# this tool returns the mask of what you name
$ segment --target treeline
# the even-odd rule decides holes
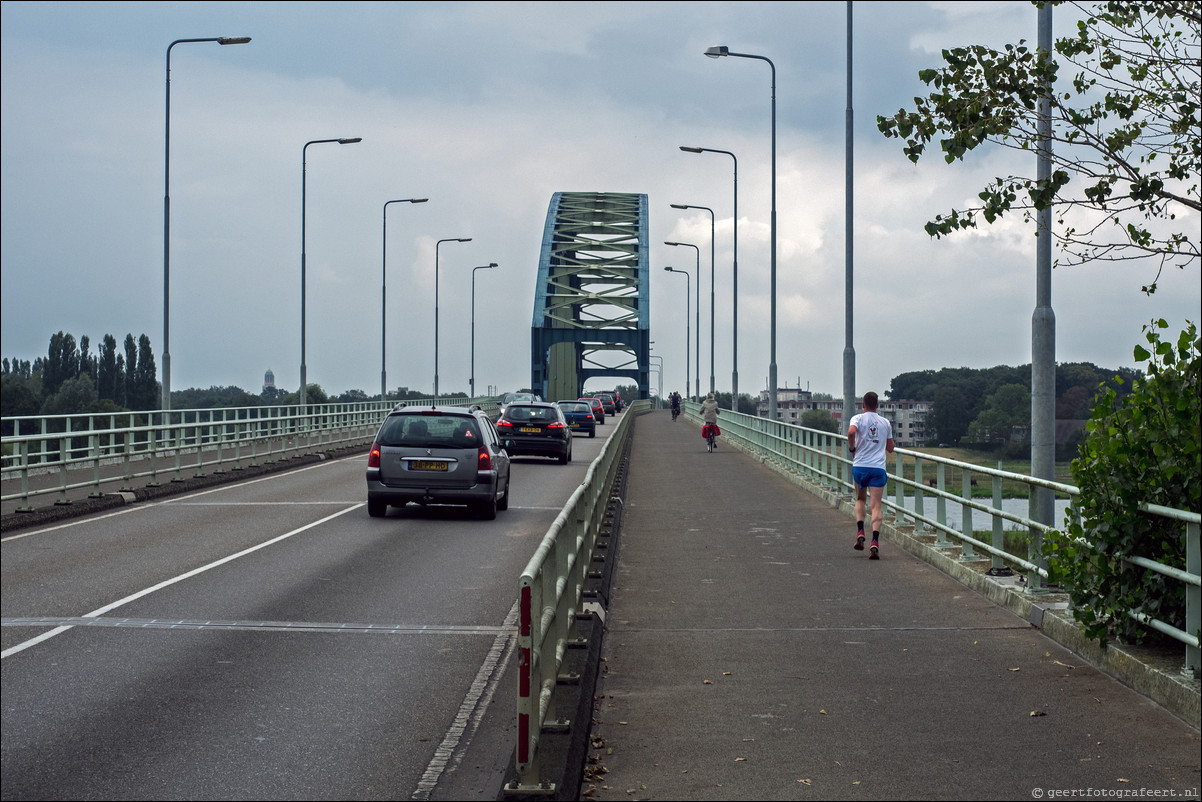
[[[889,400],[923,400],[932,402],[932,410],[925,423],[930,444],[993,446],[1011,444],[1020,448],[1028,444],[1031,412],[1031,369],[1030,364],[1016,367],[1000,366],[986,369],[948,368],[902,373],[891,381]],[[1061,421],[1082,421],[1090,417],[1098,393],[1105,387],[1113,388],[1120,399],[1130,393],[1131,381],[1142,374],[1132,369],[1107,370],[1090,363],[1064,363],[1056,367],[1056,420]]]
[[[137,341],[128,333],[120,350],[113,335],[105,334],[98,354],[92,354],[90,339],[85,334],[77,342],[73,335],[61,331],[51,337],[47,354],[32,361],[3,358],[0,379],[0,405],[3,417],[154,409],[158,407],[160,393],[154,357],[149,337],[143,333]]]

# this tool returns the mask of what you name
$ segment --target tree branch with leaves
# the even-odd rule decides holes
[[[885,137],[905,140],[904,153],[915,164],[935,140],[949,165],[985,143],[1035,153],[1040,140],[1038,100],[1051,86],[1052,170],[1048,182],[1017,175],[996,178],[979,193],[980,204],[939,214],[924,227],[935,239],[1019,212],[1029,222],[1037,211],[1053,208],[1059,220],[1054,232],[1064,265],[1100,261],[1157,260],[1157,276],[1142,289],[1151,295],[1165,267],[1196,268],[1200,260],[1198,237],[1200,202],[1198,176],[1202,153],[1202,123],[1200,119],[1202,2],[1171,0],[1164,2],[1049,3],[1077,9],[1081,15],[1074,35],[1055,39],[1052,58],[1019,42],[1000,51],[978,45],[943,50],[943,68],[921,70],[918,77],[934,91],[915,100],[915,109],[876,119]],[[1057,76],[1071,67],[1071,80],[1057,87]]]

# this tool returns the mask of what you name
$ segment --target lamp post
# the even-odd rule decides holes
[[[696,327],[696,353],[695,357],[696,375],[696,385],[695,394],[699,399],[700,391],[700,312],[700,277],[699,256],[700,250],[698,246],[688,243],[665,241],[665,244],[671,246],[681,246],[692,247],[696,252],[696,275],[698,279],[698,286],[696,290],[697,296]],[[689,387],[686,382],[686,396],[688,393]]]
[[[738,355],[737,344],[738,340],[737,263],[737,233],[738,211],[737,170],[737,157],[732,152],[718,149],[684,146],[680,146],[681,151],[693,153],[714,152],[728,155],[732,158],[734,171],[733,240],[733,276],[732,309],[733,313],[732,324],[733,337],[732,398],[732,411],[738,411],[738,374],[737,363]]]
[[[302,149],[302,244],[301,267],[301,332],[300,405],[303,412],[307,407],[307,376],[306,353],[306,193],[307,171],[307,149],[310,145],[323,143],[352,144],[362,142],[362,137],[313,140],[306,143]]]
[[[435,324],[434,379],[434,397],[437,398],[439,393],[439,339],[438,335],[439,329],[439,253],[438,249],[443,242],[469,242],[472,238],[446,238],[436,241],[435,284]]]
[[[711,217],[711,275],[710,354],[710,375],[709,392],[715,392],[714,360],[715,336],[714,318],[715,314],[715,286],[714,282],[715,262],[714,252],[715,248],[715,215],[713,210],[708,207],[683,204],[671,204],[671,208],[682,209],[698,209],[708,211]],[[698,287],[698,300],[700,288]],[[698,375],[698,383],[701,376]],[[698,389],[698,398],[700,394]]]
[[[727,46],[708,47],[704,55],[713,58],[729,56],[761,60],[770,65],[772,78],[771,92],[771,246],[770,289],[771,316],[770,325],[769,406],[769,420],[777,421],[777,382],[776,337],[777,304],[776,291],[777,256],[776,167],[776,134],[775,67],[773,62],[765,56],[730,52]]]
[[[471,310],[471,345],[470,368],[470,379],[469,381],[471,398],[475,399],[474,358],[475,307],[475,285],[476,271],[483,269],[489,269],[498,267],[497,263],[490,263],[487,265],[477,266],[472,269]]]
[[[687,393],[690,384],[689,367],[689,344],[690,332],[689,330],[690,300],[689,296],[691,291],[689,274],[685,271],[675,269],[669,266],[664,268],[665,271],[684,275],[686,279],[686,381],[685,385]]]
[[[165,151],[164,232],[164,255],[163,259],[164,285],[164,338],[162,363],[163,367],[163,392],[162,409],[169,412],[171,408],[170,369],[170,349],[169,345],[170,331],[169,317],[170,295],[170,276],[169,272],[170,254],[170,91],[170,68],[171,50],[175,45],[183,43],[216,42],[223,46],[250,43],[251,37],[212,37],[208,38],[179,39],[174,41],[167,47],[166,56]]]
[[[381,349],[381,401],[387,401],[386,358],[386,236],[387,207],[394,203],[408,203],[415,204],[428,202],[428,198],[413,198],[405,199],[391,200],[384,203],[382,217],[382,288],[381,299],[382,305],[381,326],[382,330]]]
[[[649,366],[657,371],[659,376],[658,385],[658,398],[659,408],[663,408],[663,380],[664,364],[663,357],[658,355],[649,355],[649,360],[659,359],[659,366]]]

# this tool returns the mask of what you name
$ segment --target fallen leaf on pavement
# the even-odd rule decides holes
[[[1039,710],[1035,710],[1030,713],[1030,717],[1044,716],[1048,715],[1043,711]]]

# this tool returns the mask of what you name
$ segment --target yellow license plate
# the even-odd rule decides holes
[[[520,430],[523,433],[541,433],[542,429],[538,427],[521,427]]]
[[[448,463],[445,461],[431,461],[415,460],[410,463],[413,470],[428,471],[448,471]]]

